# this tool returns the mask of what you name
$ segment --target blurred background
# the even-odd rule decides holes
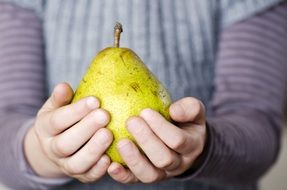
[[[282,146],[279,158],[274,166],[262,179],[260,184],[261,186],[261,190],[286,190],[287,188],[287,97],[286,99],[285,110],[285,114],[284,129],[282,139]]]
[[[283,141],[279,158],[276,163],[271,169],[262,179],[260,185],[260,189],[263,190],[286,190],[287,188],[287,122],[285,121],[284,127],[284,131],[282,141]]]

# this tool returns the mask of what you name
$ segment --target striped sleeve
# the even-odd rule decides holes
[[[221,23],[221,27],[224,28],[230,26],[235,23],[251,17],[256,14],[266,10],[279,4],[279,3],[285,1],[283,0],[242,0],[238,1],[234,0],[219,0],[220,7]]]
[[[0,3],[8,3],[16,6],[19,7],[23,8],[28,9],[32,12],[32,11],[36,14],[39,19],[43,18],[44,14],[44,6],[46,2],[46,0],[0,0]]]
[[[287,11],[287,3],[284,3],[244,21],[233,25],[223,31],[220,42],[215,74],[215,92],[213,100],[213,105],[214,117],[208,118],[209,140],[209,145],[203,165],[194,174],[195,178],[204,179],[209,181],[237,184],[254,184],[270,167],[275,161],[278,155],[280,144],[281,123],[284,101],[284,92],[286,88],[287,80]]]
[[[63,180],[54,180],[44,179],[35,175],[27,163],[23,151],[23,143],[24,137],[28,129],[33,125],[33,121],[37,111],[43,103],[45,98],[45,82],[43,40],[41,23],[36,17],[32,11],[21,8],[5,3],[0,3],[0,93],[0,145],[1,149],[0,154],[0,182],[3,183],[13,189],[47,189],[58,185],[63,184]]]

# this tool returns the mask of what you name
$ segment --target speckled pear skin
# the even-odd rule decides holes
[[[81,81],[76,91],[72,102],[75,102],[82,98],[89,96],[95,96],[101,101],[101,107],[109,112],[111,117],[111,120],[107,127],[113,132],[114,140],[106,153],[110,156],[111,160],[125,165],[125,164],[117,150],[116,145],[119,140],[124,138],[128,138],[135,142],[133,138],[126,129],[126,121],[129,117],[138,115],[144,108],[150,108],[160,112],[166,119],[170,120],[168,109],[171,103],[170,95],[164,87],[148,69],[138,56],[131,50],[127,48],[123,48],[109,47],[99,52],[98,54],[89,67],[85,75]]]

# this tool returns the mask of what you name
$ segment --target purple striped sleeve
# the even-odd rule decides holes
[[[0,3],[0,93],[0,144],[1,148],[0,155],[0,181],[13,189],[48,189],[67,182],[67,179],[52,179],[42,178],[34,174],[32,170],[27,163],[23,151],[23,140],[27,131],[33,124],[34,117],[37,111],[43,103],[45,94],[45,86],[43,42],[42,29],[41,23],[36,17],[32,11],[19,8],[9,4],[4,3]]]
[[[207,156],[201,168],[194,173],[195,178],[218,182],[239,183],[253,183],[274,161],[278,152],[279,142],[281,110],[280,106],[283,98],[283,88],[286,83],[286,55],[282,50],[286,49],[286,22],[286,4],[281,6],[224,30],[221,41],[216,69],[216,91],[213,102],[215,116],[208,119],[209,127],[209,139],[210,145],[207,150]],[[41,33],[41,23],[28,11],[0,3],[0,40],[0,71],[2,77],[5,73],[6,77],[0,78],[0,142],[3,146],[0,155],[0,179],[14,189],[46,189],[62,183],[58,181],[40,178],[29,172],[22,150],[22,141],[28,127],[33,124],[33,116],[43,102],[44,96],[43,44]]]
[[[284,90],[286,89],[287,75],[287,3],[283,3],[265,12],[225,29],[221,36],[215,74],[215,92],[213,100],[213,109],[214,113],[213,117],[208,118],[209,140],[209,145],[206,150],[206,154],[203,160],[204,164],[191,175],[195,178],[217,183],[246,184],[255,184],[260,176],[264,174],[275,161],[278,155],[280,144],[281,121],[282,117],[284,101]]]

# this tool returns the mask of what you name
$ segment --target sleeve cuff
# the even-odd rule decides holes
[[[28,119],[30,120],[26,121],[18,132],[16,139],[15,154],[18,161],[19,166],[20,170],[28,181],[29,181],[30,185],[36,189],[46,189],[48,188],[60,186],[65,184],[71,181],[73,179],[66,177],[68,178],[47,178],[39,176],[35,173],[29,164],[25,157],[24,152],[23,144],[25,136],[28,131],[33,124],[34,123],[34,119]]]

